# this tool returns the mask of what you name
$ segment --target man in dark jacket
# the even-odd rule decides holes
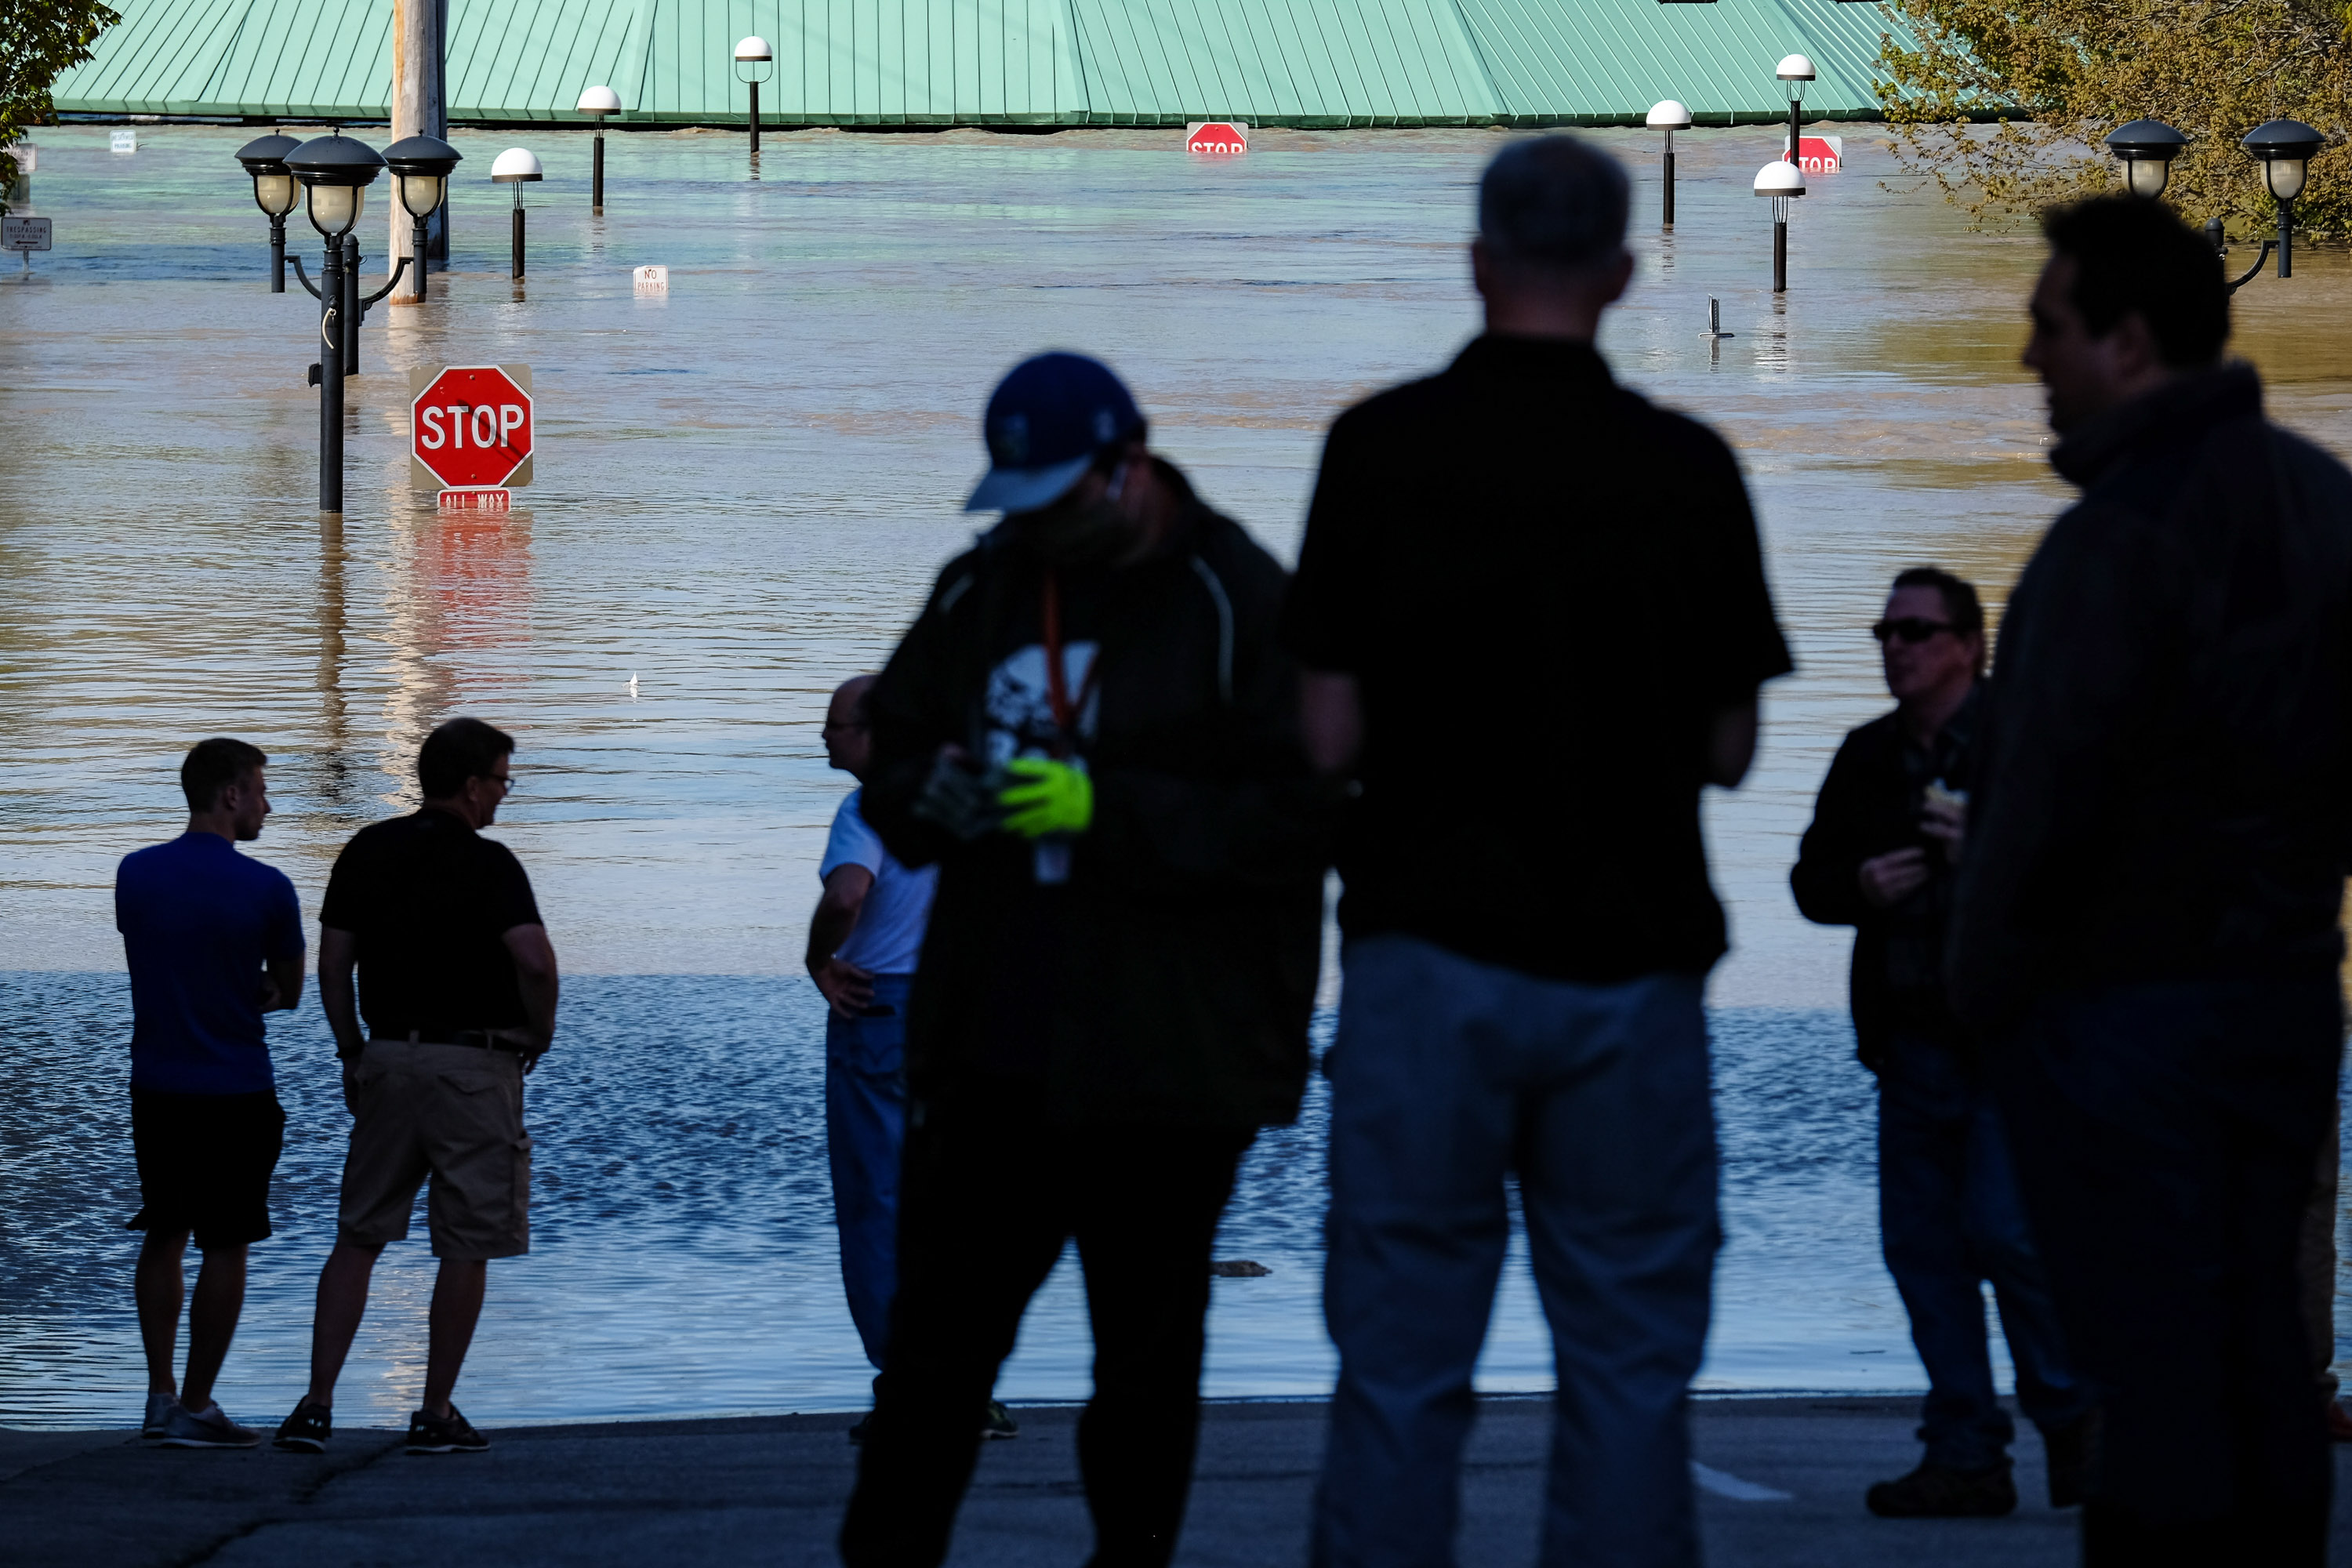
[[[2331,1468],[2297,1300],[2296,1226],[2331,1116],[2341,1037],[2338,921],[2347,831],[2347,638],[2352,638],[2352,475],[2329,456],[2264,420],[2254,372],[2221,362],[2229,303],[2215,255],[2163,207],[2110,197],[2063,211],[2045,225],[2053,253],[2035,291],[2027,360],[2047,387],[2058,469],[2085,492],[2042,541],[2011,600],[1989,702],[1947,963],[1956,1005],[1969,1020],[2004,1035],[1994,1063],[2026,1198],[2079,1370],[2094,1385],[2103,1412],[2084,1523],[2088,1563],[2323,1562]]]
[[[984,430],[993,466],[969,505],[1009,515],[950,565],[867,699],[874,754],[863,798],[866,817],[901,862],[940,869],[910,1005],[907,1051],[910,1107],[900,1199],[899,1279],[888,1356],[841,1542],[851,1565],[939,1563],[975,1457],[982,1413],[1028,1300],[1073,1237],[1085,1270],[1096,1346],[1096,1391],[1078,1428],[1079,1457],[1103,1564],[1165,1563],[1173,1549],[1190,1479],[1213,1238],[1240,1159],[1259,1126],[1293,1120],[1305,1085],[1330,804],[1296,739],[1297,672],[1274,643],[1285,574],[1239,527],[1202,504],[1179,471],[1148,452],[1144,417],[1108,368],[1075,354],[1046,354],[1015,368],[991,399]]]
[[[1961,845],[1985,661],[1984,613],[1973,585],[1937,568],[1916,568],[1898,574],[1874,633],[1896,710],[1850,732],[1832,765],[1790,879],[1799,907],[1811,921],[1856,927],[1851,995],[1859,1057],[1879,1078],[1880,1213],[1884,1258],[1903,1298],[1930,1389],[1921,1409],[1925,1460],[1907,1476],[1872,1486],[1865,1501],[1883,1517],[2007,1515],[2017,1500],[2007,1453],[2014,1426],[1997,1398],[1987,1341],[1981,1287],[1993,1283],[2025,1413],[2044,1434],[2052,1505],[2079,1502],[2089,1394],[2068,1372],[2044,1271],[2033,1249],[2002,1126],[1970,1032],[1949,1010],[1940,971],[1955,863]]]

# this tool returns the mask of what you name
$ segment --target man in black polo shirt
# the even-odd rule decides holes
[[[1314,1533],[1320,1568],[1451,1562],[1461,1449],[1473,1415],[1472,1375],[1507,1246],[1506,1174],[1517,1171],[1538,1284],[1555,1338],[1559,1382],[1543,1560],[1634,1565],[1696,1563],[1685,1401],[1705,1342],[1718,1217],[1702,985],[1727,942],[1699,833],[1700,787],[1738,784],[1754,751],[1759,685],[1791,668],[1766,588],[1755,525],[1732,453],[1708,430],[1616,385],[1591,345],[1599,317],[1628,284],[1627,179],[1611,158],[1556,135],[1508,146],[1486,172],[1472,258],[1488,329],[1444,372],[1350,409],[1330,432],[1283,635],[1307,671],[1302,718],[1315,763],[1361,785],[1342,851],[1345,987],[1334,1050],[1327,1316],[1342,1360]]]
[[[373,1262],[386,1243],[404,1237],[417,1189],[429,1180],[428,1226],[439,1268],[431,1305],[423,1406],[411,1416],[410,1453],[475,1452],[488,1446],[450,1401],[483,1301],[488,1259],[526,1253],[530,1141],[522,1124],[521,1079],[551,1043],[559,987],[556,962],[524,871],[506,846],[481,837],[510,787],[511,738],[478,720],[457,718],[434,731],[418,754],[424,808],[362,830],[339,856],[321,907],[320,997],[342,1060],[344,1096],[355,1118],[341,1189],[337,1241],[320,1278],[310,1390],[277,1432],[277,1447],[321,1452],[330,1436],[332,1392],[363,1312]]]

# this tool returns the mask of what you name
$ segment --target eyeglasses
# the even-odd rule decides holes
[[[1915,645],[1926,642],[1939,632],[1958,632],[1952,623],[1913,616],[1880,620],[1870,628],[1871,635],[1883,645],[1892,637],[1898,638],[1906,645]]]

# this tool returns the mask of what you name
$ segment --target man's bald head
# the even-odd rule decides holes
[[[863,782],[866,774],[872,750],[866,711],[866,698],[877,678],[871,673],[858,675],[842,683],[832,695],[823,732],[829,766],[849,773]]]

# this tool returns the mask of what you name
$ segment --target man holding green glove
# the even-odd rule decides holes
[[[1102,1563],[1162,1564],[1174,1550],[1193,1457],[1211,1247],[1239,1161],[1259,1127],[1294,1119],[1304,1087],[1333,794],[1311,775],[1297,738],[1296,670],[1274,642],[1285,574],[1237,525],[1202,505],[1179,470],[1149,453],[1144,418],[1116,375],[1093,359],[1055,353],[1016,366],[991,398],[984,428],[992,466],[967,507],[1007,515],[950,565],[867,699],[874,755],[863,798],[866,818],[902,863],[940,866],[938,890],[908,1009],[908,1132],[900,1192],[899,1279],[888,1355],[840,1544],[850,1565],[940,1563],[977,1452],[975,1422],[1032,1296],[1073,1237],[1084,1266],[1096,1342],[1096,1391],[1078,1428],[1079,1455]]]

